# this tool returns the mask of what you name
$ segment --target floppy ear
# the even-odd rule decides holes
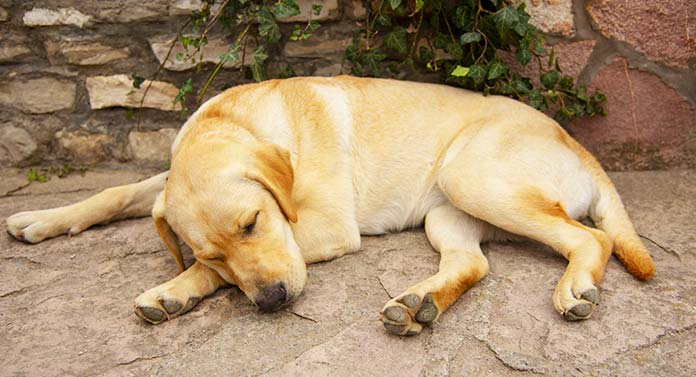
[[[272,193],[288,220],[292,222],[297,222],[297,216],[296,209],[292,200],[292,193],[294,178],[294,173],[291,165],[289,152],[272,144],[264,144],[255,151],[254,160],[255,167],[247,174],[248,178],[258,181],[268,190]]]
[[[163,191],[158,194],[153,207],[152,215],[158,233],[160,237],[165,244],[177,263],[179,269],[179,273],[183,272],[185,269],[183,258],[178,243],[178,238],[165,218],[164,191]]]

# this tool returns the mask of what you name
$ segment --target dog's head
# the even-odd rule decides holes
[[[157,198],[153,211],[153,217],[159,234],[176,259],[181,271],[185,267],[176,241],[176,234],[190,246],[197,261],[213,269],[226,281],[237,286],[264,311],[276,310],[300,294],[306,280],[306,266],[294,238],[290,222],[297,222],[297,213],[292,201],[293,173],[288,152],[274,145],[260,142],[246,135],[243,131],[229,134],[208,133],[191,137],[179,147],[173,159],[165,189]]]

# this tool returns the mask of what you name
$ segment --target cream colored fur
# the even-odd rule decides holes
[[[556,310],[568,320],[589,318],[597,302],[599,283],[613,248],[632,274],[645,281],[654,274],[650,256],[638,238],[609,179],[594,158],[552,120],[532,108],[505,97],[487,96],[445,86],[388,80],[339,77],[278,80],[232,88],[208,101],[186,122],[173,145],[171,170],[143,182],[111,189],[79,203],[65,207],[16,214],[7,219],[8,231],[15,237],[33,243],[68,232],[75,234],[92,225],[128,217],[145,216],[151,209],[158,231],[182,269],[184,265],[177,244],[177,236],[193,249],[197,262],[175,279],[146,292],[136,299],[136,313],[154,324],[188,311],[201,299],[226,283],[238,285],[253,302],[274,299],[272,287],[282,284],[286,302],[300,294],[306,279],[306,264],[329,260],[360,249],[360,234],[380,234],[423,225],[433,248],[441,254],[440,271],[387,303],[381,312],[386,329],[395,334],[414,334],[433,321],[467,289],[488,273],[488,264],[479,243],[521,235],[550,245],[570,261],[552,297]],[[575,220],[590,215],[602,230],[586,227]]]

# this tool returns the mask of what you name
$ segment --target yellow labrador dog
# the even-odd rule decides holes
[[[135,312],[146,321],[156,324],[186,312],[226,283],[237,285],[263,311],[275,311],[299,295],[306,281],[306,264],[333,259],[360,249],[362,235],[375,235],[423,225],[429,241],[441,255],[439,272],[387,302],[380,316],[388,332],[403,335],[419,334],[424,324],[430,324],[469,288],[487,274],[489,266],[479,244],[520,235],[545,243],[567,258],[568,266],[553,294],[554,308],[567,320],[587,319],[599,300],[598,286],[612,251],[636,278],[647,281],[655,273],[651,257],[635,232],[615,188],[596,160],[554,121],[526,105],[504,97],[487,96],[446,86],[379,79],[341,78],[295,78],[234,87],[208,101],[185,123],[172,147],[171,170],[141,182],[112,188],[76,204],[53,209],[18,213],[6,219],[10,235],[32,244],[65,233],[76,234],[95,224],[152,214],[159,234],[175,258],[181,272],[177,277],[140,295],[135,301]],[[197,261],[185,270],[177,237],[190,246]],[[590,228],[575,220],[589,215],[599,229]]]

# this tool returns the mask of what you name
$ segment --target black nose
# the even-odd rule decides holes
[[[262,289],[262,291],[255,296],[255,301],[262,311],[267,312],[275,311],[287,303],[288,299],[287,291],[284,283],[281,282],[274,285],[268,286]]]

